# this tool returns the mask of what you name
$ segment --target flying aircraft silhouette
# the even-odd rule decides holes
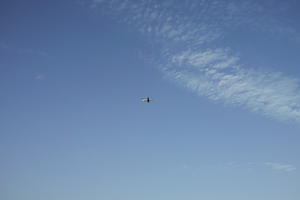
[[[146,98],[140,98],[142,102],[146,102],[149,103],[154,100],[148,97]]]

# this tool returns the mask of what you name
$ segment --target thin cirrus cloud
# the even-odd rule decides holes
[[[196,51],[187,51],[170,57],[169,65],[164,69],[165,73],[172,79],[191,90],[196,92],[201,95],[207,96],[209,99],[222,102],[226,104],[236,105],[245,107],[252,111],[260,113],[267,116],[281,120],[290,120],[300,122],[300,94],[298,84],[298,80],[294,79],[288,78],[279,73],[272,72],[270,73],[257,71],[245,68],[240,64],[238,57],[228,55],[228,50],[224,49],[212,49],[214,50]]]
[[[47,57],[50,55],[46,52],[41,50],[35,50],[31,48],[23,48],[7,44],[7,43],[0,42],[0,50],[5,50],[3,51],[9,52],[14,54],[23,55],[31,55],[36,56]]]
[[[39,73],[40,74],[36,74],[34,78],[35,80],[39,80],[40,81],[45,80],[46,76],[45,78],[45,74]]]
[[[291,172],[296,170],[297,168],[295,166],[288,164],[276,163],[270,162],[266,162],[265,165],[270,167],[274,170],[277,170],[287,172]]]
[[[269,7],[254,1],[224,1],[190,0],[180,1],[172,0],[160,2],[153,0],[142,0],[137,2],[128,0],[95,0],[89,1],[91,7],[100,9],[102,13],[106,13],[118,21],[131,25],[147,37],[149,41],[159,46],[160,52],[159,56],[155,58],[162,72],[173,81],[189,89],[214,101],[221,102],[228,105],[239,106],[277,120],[300,122],[300,95],[299,80],[286,76],[279,72],[258,70],[247,67],[237,54],[241,52],[234,52],[228,47],[220,46],[220,42],[233,30],[243,26],[252,31],[274,34],[279,36],[283,35],[296,40],[299,36],[298,31],[291,26],[285,25],[284,20],[273,20],[275,16],[288,10],[287,4],[278,5],[283,8],[275,11]]]
[[[262,163],[256,162],[250,162],[246,163],[238,162],[229,162],[224,166],[228,169],[236,169],[238,168],[251,170],[255,168],[258,168],[267,167],[267,169],[275,170],[283,172],[292,172],[297,170],[296,166],[295,166],[291,164],[282,163],[272,162],[266,162]]]

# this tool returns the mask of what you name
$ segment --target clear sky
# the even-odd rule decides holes
[[[13,200],[194,200],[300,200],[300,81],[300,4],[295,0],[280,1],[276,0],[253,1],[217,0],[63,0],[33,1],[1,0],[0,5],[0,200]],[[155,98],[151,103],[140,102],[140,97]]]

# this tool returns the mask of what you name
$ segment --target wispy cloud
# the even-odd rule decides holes
[[[288,164],[276,163],[270,162],[266,162],[265,165],[270,167],[274,170],[278,170],[286,172],[291,172],[296,170],[297,168],[295,166]]]
[[[165,73],[172,79],[201,95],[205,95],[210,99],[228,104],[246,107],[251,111],[258,112],[270,117],[282,120],[291,120],[300,122],[300,91],[298,85],[299,81],[282,75],[281,73],[257,71],[243,67],[237,56],[231,56],[227,49],[209,49],[204,51],[186,51],[179,54],[170,56],[168,64],[164,68]]]
[[[148,37],[150,42],[154,42],[160,47],[161,53],[158,57],[160,68],[166,76],[189,89],[212,100],[235,106],[239,106],[275,119],[300,122],[300,95],[299,80],[290,77],[279,72],[259,70],[247,67],[238,55],[240,52],[234,52],[228,47],[222,47],[220,41],[239,27],[246,27],[248,30],[280,35],[293,38],[299,37],[299,33],[294,27],[282,23],[287,19],[277,17],[288,11],[286,4],[279,5],[279,10],[270,9],[272,4],[263,4],[258,1],[227,1],[187,0],[179,2],[171,0],[161,2],[150,0],[133,1],[127,0],[92,0],[89,5],[101,9],[102,13],[108,14],[118,21],[131,25]]]
[[[296,166],[290,164],[271,162],[266,162],[262,163],[258,162],[249,162],[245,163],[241,162],[232,161],[227,163],[223,166],[228,169],[239,169],[246,170],[244,169],[251,170],[260,170],[266,167],[268,167],[268,169],[281,171],[284,172],[290,172],[295,171],[297,170]]]
[[[23,48],[11,45],[6,43],[0,42],[0,49],[4,50],[8,52],[12,52],[16,54],[23,55],[33,55],[38,56],[47,57],[50,55],[46,52],[41,50],[37,50],[30,48]]]
[[[228,34],[232,30],[236,30],[237,27],[243,26],[253,31],[263,31],[270,34],[284,35],[296,40],[300,35],[299,31],[289,24],[297,24],[297,20],[292,21],[285,16],[295,5],[275,0],[270,0],[267,4],[260,1],[252,1],[248,0],[242,1],[230,0],[226,1],[218,0],[211,1],[205,0],[184,0],[179,3],[175,0],[168,0],[161,2],[153,0],[142,0],[138,1],[126,0],[85,0],[90,7],[101,9],[101,13],[109,14],[119,21],[127,23],[134,26],[138,29],[145,33],[150,33],[160,37],[164,37],[175,40],[188,40],[198,42],[204,39],[206,36],[208,41],[219,38],[220,36]],[[273,9],[276,4],[279,9]]]
[[[46,77],[45,74],[39,73],[40,74],[36,74],[34,78],[35,80],[39,80],[40,81],[45,80]]]

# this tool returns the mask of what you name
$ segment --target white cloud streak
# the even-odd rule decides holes
[[[46,78],[44,74],[38,73],[40,74],[35,75],[34,79],[37,80],[41,81],[44,80],[46,79],[44,78]]]
[[[212,47],[238,27],[246,27],[250,30],[268,32],[272,34],[285,35],[292,38],[300,38],[297,30],[273,19],[276,13],[287,12],[287,7],[278,11],[274,11],[268,5],[253,1],[229,1],[187,0],[183,1],[171,0],[161,2],[153,0],[132,1],[128,0],[92,0],[91,7],[97,7],[119,21],[131,25],[144,34],[153,42],[159,44],[161,51],[159,58],[161,68],[166,76],[189,89],[212,100],[231,105],[244,107],[251,111],[279,120],[300,122],[300,89],[298,80],[284,75],[278,72],[255,70],[244,65],[240,58],[228,48],[220,47]]]
[[[276,163],[270,162],[266,162],[265,165],[270,167],[274,170],[277,170],[287,172],[291,172],[296,170],[298,169],[294,166],[289,164]]]
[[[46,52],[41,50],[36,50],[29,48],[23,48],[17,47],[0,42],[0,49],[5,50],[7,52],[12,52],[16,54],[23,55],[31,55],[44,57],[48,57],[50,55]]]
[[[262,169],[263,167],[267,167],[267,169],[275,170],[283,172],[292,172],[297,170],[296,166],[289,164],[280,163],[272,162],[266,162],[262,163],[254,162],[243,163],[239,162],[230,162],[225,164],[225,167],[229,169],[238,169],[238,168],[251,170],[256,169]]]
[[[169,64],[164,69],[165,73],[172,79],[180,83],[189,89],[196,92],[201,95],[205,95],[210,99],[223,102],[226,104],[241,106],[245,107],[252,111],[257,112],[275,119],[300,122],[300,92],[298,84],[298,80],[286,77],[279,73],[258,71],[245,68],[240,64],[238,56],[230,56],[227,49],[213,49],[215,50],[195,51],[188,51],[169,57]]]

